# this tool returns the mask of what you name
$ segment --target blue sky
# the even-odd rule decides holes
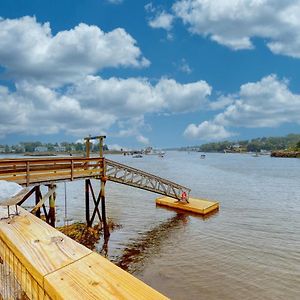
[[[29,0],[1,0],[0,8],[0,144],[37,140],[45,141],[75,141],[89,134],[107,134],[109,145],[124,146],[129,148],[150,145],[158,147],[168,147],[197,144],[225,139],[237,140],[270,135],[275,136],[300,132],[300,19],[300,1],[250,0],[206,1],[200,0],[155,1],[109,0],[53,0],[49,1]]]

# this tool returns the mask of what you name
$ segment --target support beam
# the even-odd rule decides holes
[[[54,191],[49,197],[49,224],[53,227],[55,228],[55,208],[56,194]],[[54,189],[57,187],[53,184],[49,184],[51,185],[48,185],[48,190]]]
[[[41,196],[40,186],[38,185],[36,186],[35,187],[35,206],[36,204],[37,206],[40,201],[42,197]],[[40,218],[41,214],[41,212],[40,208],[38,208],[35,213],[35,216],[39,218]]]
[[[90,220],[90,210],[89,201],[90,203],[89,196],[89,189],[90,179],[86,179],[85,182],[85,208],[86,218],[86,222],[87,226],[91,227]]]

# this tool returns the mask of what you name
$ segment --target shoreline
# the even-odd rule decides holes
[[[286,158],[300,158],[300,151],[286,151],[281,150],[277,151],[272,151],[271,153],[271,157]]]

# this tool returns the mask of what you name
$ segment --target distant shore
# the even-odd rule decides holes
[[[79,156],[81,157],[86,155],[86,152],[79,151],[77,152],[53,152],[49,151],[51,152],[29,152],[23,153],[23,156],[39,157],[40,156]],[[104,151],[104,154],[123,154],[123,152],[118,150],[108,150]],[[99,155],[99,152],[91,152],[91,155]]]
[[[275,157],[290,158],[300,158],[300,151],[286,151],[280,150],[278,151],[272,151],[271,153],[271,157]]]

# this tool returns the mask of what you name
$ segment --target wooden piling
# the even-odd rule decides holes
[[[88,179],[87,179],[85,181],[85,206],[86,222],[87,226],[91,227],[90,220],[90,211],[89,200],[90,202],[89,197],[89,184],[90,180]]]
[[[54,192],[53,194],[49,196],[49,224],[53,227],[55,227],[55,207],[56,197],[56,193]],[[48,190],[52,189],[56,187],[54,184],[50,184],[49,186],[48,184]]]
[[[35,187],[35,204],[36,206],[39,202],[41,198],[40,186],[38,185],[36,186]],[[39,218],[40,218],[41,213],[40,208],[36,211],[35,215]]]

